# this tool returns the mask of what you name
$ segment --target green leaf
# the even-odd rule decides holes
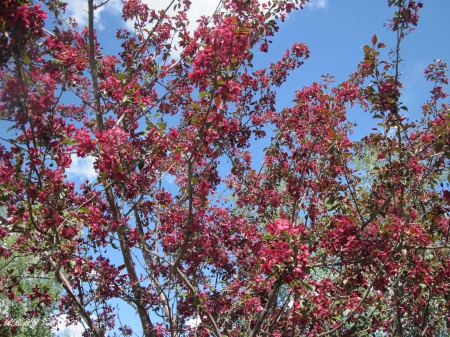
[[[157,125],[159,129],[165,130],[166,128],[166,124],[162,122],[157,122],[156,125]]]
[[[342,318],[342,316],[340,315],[338,315],[331,318],[334,320],[341,320]]]
[[[23,61],[26,65],[30,65],[31,63],[31,61],[29,57],[27,56],[26,55],[23,59]]]
[[[79,212],[86,214],[89,214],[90,212],[90,210],[89,209],[85,207],[81,207],[79,210]]]
[[[209,91],[204,91],[199,93],[198,98],[201,98],[211,93],[207,92]]]
[[[198,111],[200,107],[199,104],[195,103],[191,104],[189,106],[196,111]]]
[[[64,62],[63,62],[59,60],[54,59],[50,61],[52,62],[50,63],[57,65],[64,65]]]
[[[69,138],[65,138],[67,139],[62,140],[60,144],[62,145],[69,144],[77,143],[77,141],[73,139]]]

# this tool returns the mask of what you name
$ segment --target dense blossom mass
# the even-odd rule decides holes
[[[264,56],[289,12],[303,8],[306,0],[275,0],[261,3],[256,0],[221,0],[214,14],[199,19],[195,29],[188,29],[189,0],[173,0],[165,10],[155,10],[140,0],[123,0],[122,19],[134,29],[118,29],[115,38],[106,42],[97,37],[93,13],[109,3],[88,1],[88,26],[82,27],[65,17],[65,3],[55,0],[0,0],[0,116],[10,129],[0,139],[0,241],[14,240],[10,246],[0,244],[0,258],[7,259],[16,254],[35,257],[26,269],[32,275],[51,275],[64,291],[58,300],[60,312],[71,322],[84,323],[86,336],[235,336],[445,336],[450,330],[450,193],[449,189],[450,123],[445,62],[437,59],[425,69],[425,78],[435,84],[428,102],[421,107],[422,119],[411,123],[401,102],[402,86],[399,65],[403,38],[413,38],[422,2],[407,0],[386,1],[396,14],[385,24],[397,38],[388,57],[385,44],[369,36],[361,60],[347,81],[336,83],[330,75],[292,93],[292,105],[281,110],[276,108],[278,87],[311,56],[306,44],[296,43],[266,69],[252,66],[253,55]],[[0,291],[10,302],[38,300],[21,318],[30,320],[41,315],[54,299],[39,281],[31,290],[24,290],[14,269],[0,270]],[[347,108],[359,106],[375,119],[373,132],[357,142],[349,139],[353,124],[347,121]],[[78,184],[67,175],[75,159],[92,159],[97,178]],[[14,335],[19,329],[7,312],[0,311],[0,335]],[[132,310],[141,324],[130,327],[124,317]],[[264,152],[261,168],[251,160],[257,150]],[[116,54],[108,54],[101,47],[116,41]],[[264,150],[253,145],[262,138],[271,142]],[[164,176],[174,180],[169,187]]]

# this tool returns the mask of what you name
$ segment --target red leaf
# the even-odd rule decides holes
[[[373,35],[372,39],[372,43],[374,46],[377,42],[377,38],[376,33],[375,35]]]
[[[214,102],[216,106],[219,106],[221,102],[221,97],[222,96],[218,95],[214,97]]]

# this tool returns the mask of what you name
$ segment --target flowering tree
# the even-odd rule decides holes
[[[381,58],[384,45],[375,35],[364,49],[364,57],[348,80],[334,86],[331,77],[295,92],[294,106],[276,111],[276,88],[310,56],[307,46],[297,43],[267,69],[255,69],[251,63],[254,50],[268,51],[270,40],[288,13],[302,7],[304,1],[222,0],[213,16],[201,18],[194,32],[186,29],[190,0],[174,0],[166,10],[156,11],[137,0],[123,1],[123,19],[134,23],[134,31],[117,30],[118,54],[104,55],[94,27],[94,12],[108,1],[97,4],[89,0],[89,27],[79,27],[63,18],[65,4],[57,0],[34,1],[2,0],[0,8],[0,114],[12,126],[0,149],[1,206],[8,208],[0,230],[0,239],[16,233],[13,249],[22,254],[32,254],[40,258],[32,267],[53,275],[64,290],[59,309],[73,322],[80,321],[87,327],[85,335],[105,336],[111,328],[125,336],[243,336],[408,335],[437,336],[450,330],[450,270],[448,165],[450,156],[450,116],[443,85],[448,83],[445,63],[438,60],[426,69],[427,79],[435,84],[430,101],[422,107],[423,118],[414,124],[402,115],[400,65],[401,40],[418,24],[420,2],[405,0],[387,1],[397,11],[387,25],[398,36],[389,61]],[[382,125],[358,143],[348,138],[352,125],[345,121],[348,106],[360,105]],[[97,179],[77,186],[65,176],[74,156],[93,158]],[[266,138],[269,125],[273,130],[270,144],[264,151],[264,165],[257,169],[252,162],[251,140]],[[370,151],[376,151],[377,160],[368,166],[370,179],[361,180],[353,158],[362,158]],[[26,295],[44,306],[51,303],[47,291],[37,286]],[[140,327],[123,325],[120,314],[131,309],[139,316]],[[16,287],[2,276],[0,290],[13,300],[19,297]],[[173,176],[176,189],[165,187],[161,179],[167,174]],[[29,318],[39,314],[39,307],[23,314]],[[0,248],[0,256],[9,257],[13,250]],[[172,59],[175,46],[181,55]]]

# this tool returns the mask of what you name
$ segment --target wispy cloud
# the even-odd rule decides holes
[[[193,0],[190,9],[187,14],[189,22],[188,30],[193,31],[198,25],[197,20],[202,16],[210,16],[213,14],[220,2],[219,0]],[[103,30],[110,22],[106,20],[106,15],[121,16],[123,7],[121,0],[109,0],[106,4],[94,11],[95,26],[97,30]],[[78,24],[80,28],[88,25],[88,4],[86,0],[70,0],[66,10],[66,17],[72,17]],[[143,3],[147,4],[149,8],[158,11],[165,10],[171,4],[172,0],[162,0],[158,1],[150,0],[143,0]],[[116,27],[119,28],[125,28],[133,32],[135,21],[133,20],[129,20],[126,22],[122,22],[123,27]],[[175,13],[173,6],[168,10],[167,15],[171,16],[176,14]],[[173,50],[172,57],[177,58],[181,52]]]
[[[166,174],[164,177],[166,181],[170,184],[173,184],[175,181],[176,177],[170,174]]]
[[[70,178],[75,179],[85,180],[84,179],[92,180],[96,178],[97,174],[94,169],[94,157],[90,156],[83,158],[78,157],[76,154],[71,155],[72,163],[70,167],[66,172]]]
[[[56,321],[56,325],[52,328],[52,332],[57,336],[83,337],[82,336],[82,335],[85,330],[82,324],[80,323],[76,325],[72,324],[66,327],[66,323],[67,315],[62,315],[58,317]]]
[[[208,16],[213,14],[218,5],[219,5],[220,1],[216,0],[203,0],[199,1],[197,0],[193,0],[189,10],[187,14],[191,25],[195,23],[201,16]],[[162,0],[158,1],[148,0],[143,0],[149,7],[153,9],[158,10],[166,9],[171,2],[171,0]],[[174,14],[173,9],[168,14]]]
[[[310,0],[305,6],[305,8],[307,8],[311,10],[324,9],[328,9],[329,5],[328,4],[328,0]]]
[[[66,10],[66,17],[71,17],[76,20],[80,27],[88,26],[88,2],[85,0],[72,0],[68,2]],[[98,8],[94,13],[94,18],[96,25],[97,29],[101,30],[105,28],[106,23],[102,20],[102,16],[106,11],[111,14],[120,14],[123,6],[120,0],[110,0],[107,4]]]
[[[189,28],[194,28],[197,26],[196,21],[203,15],[208,16],[213,14],[220,2],[217,0],[193,0],[190,9],[187,14],[190,22]],[[76,20],[78,24],[82,27],[88,24],[88,2],[85,0],[70,0],[66,9],[66,17],[71,17]],[[121,15],[123,6],[122,2],[119,0],[109,0],[106,4],[95,10],[95,16],[94,17],[97,29],[104,29],[106,23],[103,18],[103,15],[107,13],[111,15]],[[158,1],[150,0],[143,0],[142,2],[148,5],[149,8],[158,11],[165,10],[173,0],[162,0]],[[134,29],[134,21],[130,20],[124,24],[125,28],[132,30]],[[172,6],[167,13],[169,15],[174,15],[175,13]]]

